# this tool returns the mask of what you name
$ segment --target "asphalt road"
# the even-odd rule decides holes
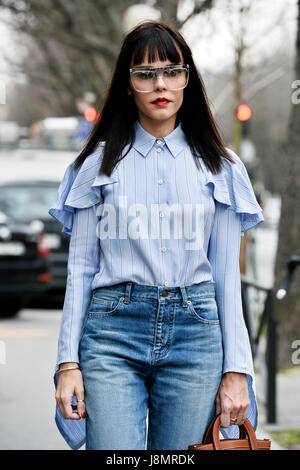
[[[61,312],[57,310],[35,310],[23,309],[16,319],[0,319],[0,338],[1,342],[0,367],[0,408],[1,420],[0,449],[11,450],[61,450],[69,448],[58,431],[54,420],[55,406],[55,389],[53,381],[53,373],[57,350],[57,342]]]

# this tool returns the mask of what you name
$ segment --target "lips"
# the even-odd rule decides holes
[[[165,102],[169,102],[171,101],[164,97],[160,98],[155,99],[157,100],[152,101],[152,103],[156,103],[163,102],[161,103]]]

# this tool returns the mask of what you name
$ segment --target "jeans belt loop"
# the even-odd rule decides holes
[[[124,298],[125,296],[124,303],[127,304],[130,302],[131,294],[132,282],[128,282],[126,285],[125,293]]]
[[[185,286],[180,286],[180,288],[182,296],[183,302],[182,306],[185,307],[187,307],[188,304],[187,303],[188,298],[187,295]]]

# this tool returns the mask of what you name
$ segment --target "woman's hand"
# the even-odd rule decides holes
[[[58,374],[58,379],[56,391],[55,398],[59,406],[61,412],[64,418],[69,419],[78,419],[85,418],[86,415],[85,410],[85,405],[83,401],[78,402],[78,400],[84,400],[84,389],[82,375],[80,369],[73,369],[62,372]],[[72,399],[73,395],[76,395],[77,400],[78,404],[77,405],[78,413],[73,412],[72,405]],[[69,363],[60,363],[60,369],[67,367],[79,365],[76,363],[69,362]]]
[[[216,414],[221,413],[221,417],[220,427],[228,427],[233,424],[241,425],[246,417],[250,403],[246,373],[228,372],[223,375],[215,401],[216,405]],[[230,419],[238,418],[234,424]]]

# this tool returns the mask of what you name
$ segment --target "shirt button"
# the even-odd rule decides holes
[[[157,144],[161,144],[162,143],[161,140],[157,140],[157,142],[156,140]]]
[[[168,286],[168,282],[166,280],[164,283],[165,286]]]
[[[161,250],[162,252],[166,252],[166,247],[162,247]]]
[[[164,217],[164,213],[162,212],[161,211],[159,215],[161,216],[159,217]]]
[[[163,182],[162,178],[161,180],[160,178],[158,181],[159,184],[162,184]]]
[[[161,152],[161,148],[157,148],[157,150],[156,148],[157,152]]]

